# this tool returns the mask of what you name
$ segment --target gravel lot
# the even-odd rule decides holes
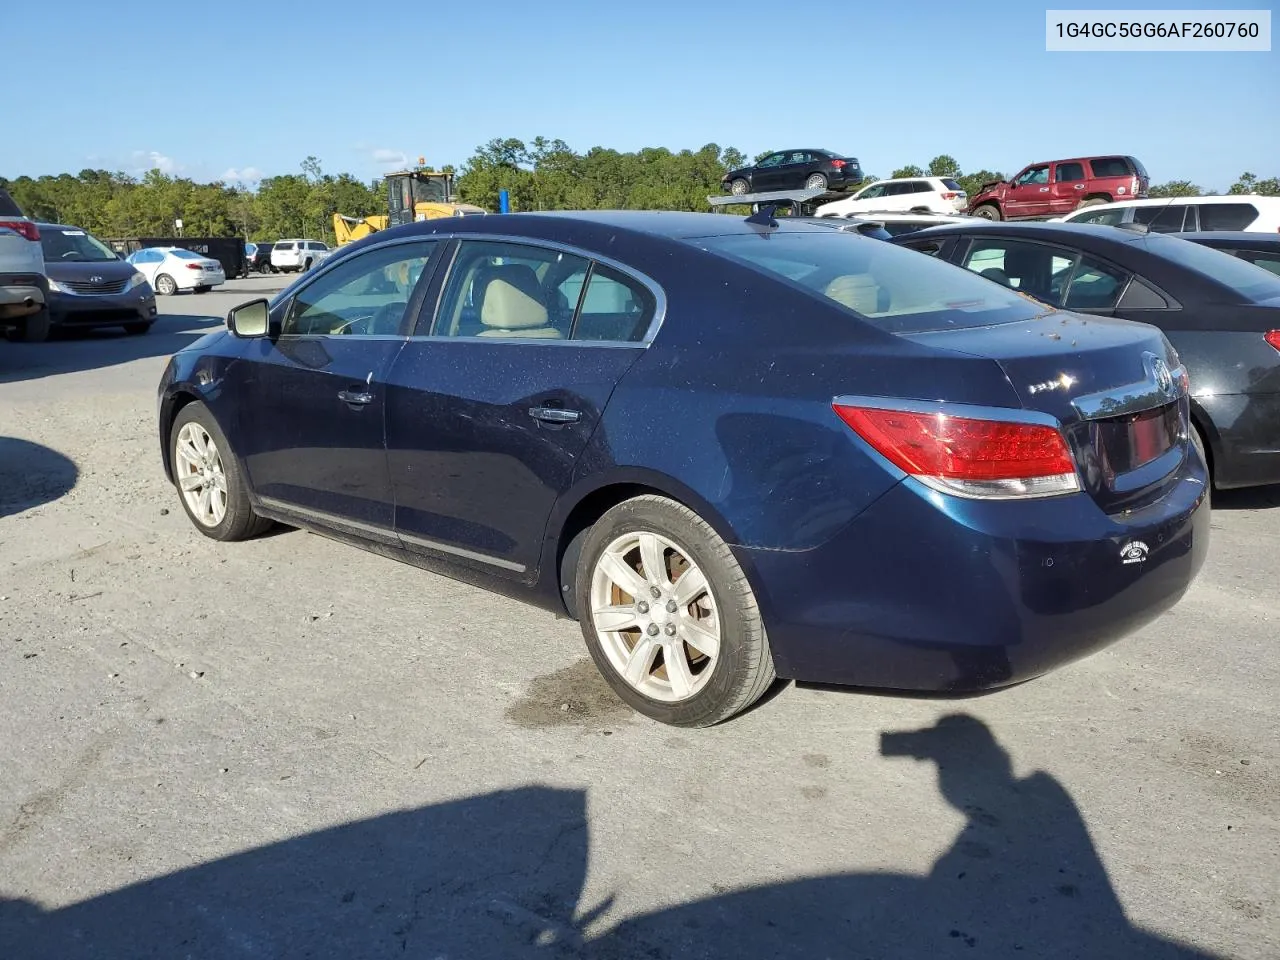
[[[0,346],[0,958],[479,957],[823,958],[1280,957],[1280,490],[1219,496],[1210,559],[1192,592],[1171,614],[1115,647],[1043,679],[996,695],[966,700],[921,700],[788,686],[756,710],[715,730],[685,733],[633,717],[595,676],[575,624],[304,532],[286,531],[244,544],[218,545],[194,532],[160,471],[154,389],[167,355],[217,326],[229,305],[281,284],[257,279],[228,283],[229,292],[161,299],[165,316],[145,338],[104,333],[45,344]]]

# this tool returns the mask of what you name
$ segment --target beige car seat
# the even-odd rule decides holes
[[[548,311],[542,299],[542,289],[532,268],[524,264],[508,264],[494,267],[485,279],[479,293],[481,323],[484,328],[477,337],[506,337],[562,339],[564,334],[548,324]]]
[[[879,312],[880,287],[869,274],[851,274],[836,277],[825,287],[824,294],[828,297],[859,313],[872,314]]]

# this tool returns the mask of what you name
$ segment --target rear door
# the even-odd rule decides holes
[[[387,371],[403,344],[414,311],[415,295],[439,241],[417,238],[372,248],[314,276],[273,309],[273,324],[278,324],[278,336],[250,341],[243,363],[231,365],[225,388],[242,396],[236,443],[255,492],[268,505],[329,527],[394,542],[394,513],[385,448],[384,421]]]
[[[557,498],[569,487],[577,457],[585,447],[618,380],[640,356],[662,301],[660,294],[649,282],[590,257],[527,242],[466,239],[459,241],[446,277],[441,282],[434,326],[411,339],[393,365],[388,380],[387,437],[397,532],[405,548],[522,580],[536,574],[547,520]]]
[[[1053,164],[1052,185],[1050,195],[1050,211],[1055,217],[1073,211],[1085,197],[1087,183],[1086,174],[1083,162],[1073,161]]]

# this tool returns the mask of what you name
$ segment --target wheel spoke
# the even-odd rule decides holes
[[[198,457],[202,459],[207,455],[207,440],[202,430],[193,427],[189,434],[190,441]]]
[[[614,552],[610,551],[602,555],[599,562],[599,567],[611,581],[631,596],[638,599],[647,595],[647,585],[637,572],[631,568],[621,556]]]
[[[690,667],[686,657],[683,643],[676,641],[663,645],[664,661],[668,678],[671,685],[673,695],[678,699],[682,699],[688,696],[692,690],[694,681]]]
[[[628,683],[637,688],[648,678],[655,658],[661,647],[650,638],[646,636],[642,636],[630,653],[627,660],[624,676]]]
[[[198,474],[188,474],[180,478],[179,482],[180,488],[184,491],[195,491],[200,489],[204,484],[204,480],[202,476]]]
[[[202,517],[208,518],[212,516],[212,487],[208,485],[204,485],[201,489],[199,495],[199,511]]]
[[[189,439],[179,444],[177,452],[180,459],[191,466],[196,467],[200,467],[200,456]]]
[[[708,585],[705,575],[696,567],[691,566],[680,577],[674,585],[673,598],[680,607],[685,608],[707,591]]]
[[[225,475],[223,473],[215,471],[212,478],[213,486],[225,497],[227,491]]]
[[[664,546],[654,534],[645,532],[639,534],[639,545],[645,577],[648,583],[664,588],[670,585],[670,580],[665,561]]]
[[[633,605],[609,606],[598,608],[593,611],[594,622],[598,631],[611,632],[623,630],[639,626],[636,611]]]
[[[682,636],[690,645],[709,658],[713,660],[718,656],[720,643],[718,634],[703,624],[711,621],[700,621],[689,618],[683,618],[680,627],[680,632]]]

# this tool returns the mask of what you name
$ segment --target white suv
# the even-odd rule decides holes
[[[0,330],[18,339],[32,342],[46,340],[50,327],[50,317],[47,305],[48,283],[38,225],[23,215],[6,190],[0,189]]]
[[[860,214],[898,211],[929,212],[943,214],[956,214],[965,212],[968,201],[967,194],[959,183],[952,178],[940,177],[913,177],[877,181],[863,188],[851,196],[819,206],[815,212],[817,216]]]
[[[282,272],[301,272],[309,270],[331,255],[332,251],[322,242],[305,239],[285,239],[276,242],[272,248],[270,256],[271,266]]]
[[[1280,230],[1280,197],[1255,195],[1221,195],[1171,198],[1155,198],[1121,201],[1082,208],[1071,214],[1055,219],[1063,222],[1114,225],[1133,222],[1146,225],[1151,232],[1171,233],[1207,231],[1234,231],[1276,233]]]

